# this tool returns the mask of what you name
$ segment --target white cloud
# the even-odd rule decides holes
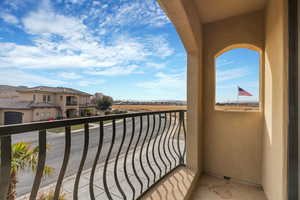
[[[218,67],[226,66],[234,63],[234,61],[225,59],[216,59],[217,62],[216,65]]]
[[[150,62],[146,64],[146,66],[152,68],[157,69],[161,69],[166,67],[166,63],[160,63]]]
[[[145,89],[144,93],[139,94],[140,97],[146,99],[153,99],[154,95],[157,99],[165,100],[172,99],[185,99],[186,97],[186,72],[182,73],[168,73],[170,74],[160,72],[154,75],[156,76],[148,81],[140,82],[136,84],[139,87]]]
[[[106,13],[106,17],[102,18],[101,12],[95,12],[95,14],[100,14],[99,19],[106,19],[101,23],[101,27],[109,27],[113,28],[121,26],[127,26],[144,25],[155,26],[160,27],[158,26],[163,26],[170,23],[170,21],[156,1],[152,0],[139,0],[135,1],[127,1],[119,6],[112,7],[112,12]]]
[[[67,0],[66,2],[72,3],[75,4],[82,4],[86,1],[84,0]]]
[[[54,34],[62,36],[69,39],[78,39],[83,37],[87,27],[79,20],[73,17],[61,15],[54,12],[49,1],[44,0],[40,8],[36,12],[32,12],[22,20],[24,26],[26,31],[31,34],[36,35],[40,35],[49,36],[49,34]]]
[[[149,48],[154,50],[157,56],[158,56],[162,58],[168,57],[174,53],[174,50],[170,47],[168,42],[165,36],[160,35],[158,36],[151,37],[149,38],[145,38],[146,42],[148,39],[148,44],[151,45]]]
[[[99,37],[94,35],[94,30],[84,24],[83,19],[79,19],[71,16],[66,16],[56,13],[51,6],[51,2],[44,0],[37,10],[29,13],[22,21],[25,31],[33,36],[33,41],[34,45],[23,45],[12,43],[1,43],[0,56],[0,67],[9,67],[33,69],[59,69],[82,68],[89,68],[93,69],[107,67],[126,66],[130,63],[135,63],[145,61],[150,57],[164,58],[173,54],[174,50],[170,46],[166,36],[161,36],[155,37],[150,35],[142,38],[134,37],[127,35],[122,35],[115,37],[110,37],[111,41],[107,43]],[[108,34],[104,27],[100,34]]]
[[[102,84],[106,81],[102,80],[81,80],[83,81],[79,81],[77,84],[80,86],[84,87],[93,85],[97,85]]]
[[[233,84],[218,84],[217,87],[219,89],[228,89],[237,88],[237,86],[239,86],[243,88],[245,88],[258,89],[259,85],[259,81],[243,81],[243,82],[239,84],[241,85]]]
[[[217,81],[220,82],[224,81],[233,80],[239,78],[241,78],[250,74],[249,70],[245,67],[242,68],[238,68],[225,70],[217,70],[217,74],[216,72],[217,77]]]
[[[82,76],[73,72],[62,72],[57,75],[60,77],[66,79],[73,80],[82,78]]]
[[[19,24],[19,22],[18,18],[11,14],[7,13],[1,13],[0,16],[1,20],[2,19],[7,23],[11,24],[15,24],[15,25]]]
[[[138,66],[134,65],[130,65],[132,66],[120,67],[116,67],[108,68],[103,70],[97,71],[87,71],[86,74],[93,75],[111,76],[120,75],[125,75],[134,74],[143,73],[143,71],[137,71]]]
[[[3,2],[5,5],[9,7],[9,9],[16,10],[18,10],[25,7],[26,5],[27,7],[29,3],[33,3],[31,1],[33,0],[2,0],[1,3]]]
[[[7,84],[9,83],[11,85],[25,85],[29,86],[36,85],[47,85],[58,86],[64,84],[65,84],[65,82],[58,80],[53,79],[44,77],[42,76],[31,74],[20,70],[16,70],[6,69],[5,70],[1,70],[0,73],[1,78],[0,80],[0,84]]]
[[[155,79],[151,81],[147,81],[138,83],[137,86],[149,89],[165,88],[170,89],[180,89],[185,88],[186,84],[186,77],[185,73],[177,74],[167,74],[162,72],[158,72],[160,73],[155,74]]]

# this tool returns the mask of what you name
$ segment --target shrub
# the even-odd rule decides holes
[[[54,191],[51,191],[46,193],[42,193],[38,196],[37,200],[54,200]],[[62,192],[59,196],[58,200],[66,200],[64,192],[63,194]]]
[[[112,97],[107,96],[104,96],[100,99],[98,99],[97,98],[96,103],[98,109],[103,111],[106,110],[112,106],[113,102],[113,101]]]

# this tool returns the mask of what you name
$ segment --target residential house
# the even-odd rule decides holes
[[[53,119],[62,118],[71,118],[89,113],[91,115],[96,113],[95,105],[91,103],[91,96],[93,95],[81,91],[70,88],[41,86],[35,87],[23,87],[25,86],[18,87],[2,85],[0,88],[0,124],[11,124],[25,122],[23,123],[29,122]]]

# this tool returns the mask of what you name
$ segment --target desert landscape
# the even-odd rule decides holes
[[[122,109],[132,111],[154,111],[171,110],[178,110],[187,109],[187,106],[185,105],[113,105],[112,108],[115,109]]]

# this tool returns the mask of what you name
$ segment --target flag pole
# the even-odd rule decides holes
[[[239,107],[239,86],[237,86],[237,104]]]

